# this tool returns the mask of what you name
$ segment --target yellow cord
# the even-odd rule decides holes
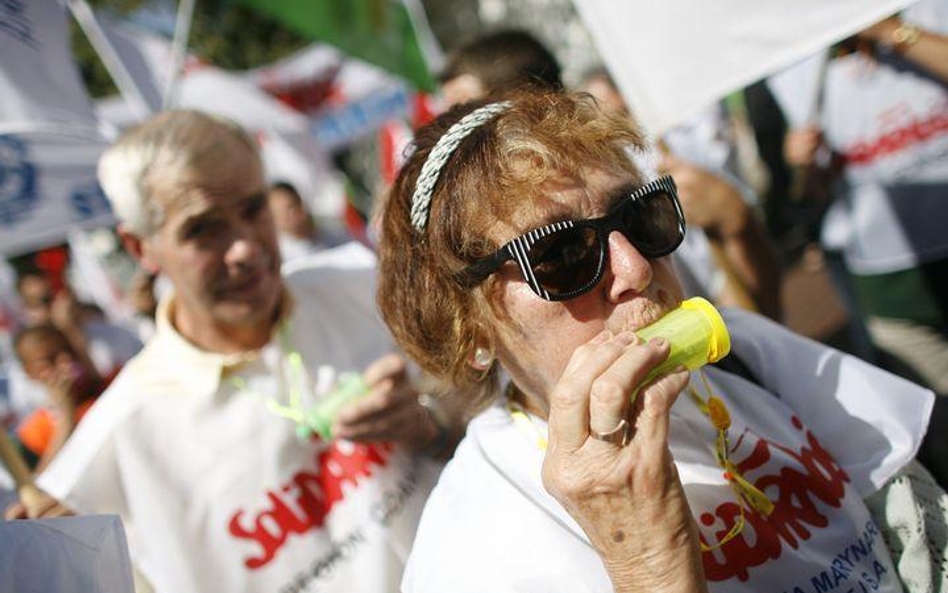
[[[715,443],[715,456],[719,466],[725,471],[724,476],[730,484],[739,504],[740,516],[726,535],[714,545],[710,546],[701,543],[701,551],[709,551],[719,548],[739,534],[746,524],[745,508],[749,507],[766,516],[773,512],[774,506],[766,494],[745,478],[737,467],[729,458],[729,447],[728,430],[731,424],[730,415],[723,400],[713,394],[710,384],[702,370],[698,370],[707,395],[707,399],[702,398],[694,388],[689,386],[688,391],[700,411],[707,416],[718,433]]]

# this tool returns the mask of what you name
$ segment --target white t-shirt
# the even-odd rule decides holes
[[[202,351],[185,341],[170,325],[167,302],[160,308],[157,334],[124,369],[83,420],[64,449],[38,481],[43,489],[83,513],[118,513],[126,524],[133,560],[158,593],[251,592],[396,592],[424,501],[441,465],[409,456],[390,446],[298,439],[293,423],[268,411],[267,400],[272,397],[285,404],[294,385],[299,385],[305,400],[312,401],[331,388],[340,372],[358,372],[393,348],[374,308],[374,268],[363,265],[369,258],[350,245],[288,272],[284,281],[294,302],[292,312],[271,343],[255,354],[228,356]],[[295,350],[301,355],[306,373],[294,372],[288,354]]]
[[[725,314],[735,351],[770,392],[740,377],[712,368],[704,370],[715,392],[725,401],[733,421],[730,431],[731,459],[773,501],[776,510],[767,518],[748,511],[745,530],[719,549],[702,554],[709,587],[713,593],[860,591],[902,592],[885,544],[862,501],[913,457],[928,421],[933,394],[861,361],[793,334],[756,315],[735,311]],[[494,406],[475,419],[428,501],[402,585],[406,593],[530,592],[541,593],[608,592],[613,587],[601,562],[578,525],[542,487],[540,475],[543,456],[534,436],[515,423],[503,406]],[[686,394],[673,405],[669,444],[701,534],[710,544],[728,530],[738,510],[733,493],[714,460],[714,429]],[[702,382],[695,374],[692,384],[701,392]],[[538,418],[533,421],[542,432],[546,427]]]
[[[89,356],[102,376],[107,376],[116,372],[129,360],[140,351],[143,345],[140,339],[129,330],[103,319],[93,319],[83,324],[83,331],[86,341]]]
[[[856,53],[829,62],[826,73],[821,124],[828,144],[846,159],[845,174],[839,189],[839,198],[828,212],[823,231],[824,243],[843,250],[849,269],[860,274],[880,274],[907,269],[923,263],[948,257],[948,234],[942,229],[948,217],[948,83],[922,71],[909,61],[894,55],[884,55],[877,61]],[[903,19],[926,30],[948,35],[948,0],[922,0],[904,11]]]

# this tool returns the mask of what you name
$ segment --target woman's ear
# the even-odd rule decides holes
[[[495,359],[494,355],[487,347],[477,346],[471,354],[469,354],[467,362],[470,366],[479,371],[486,371],[490,369]]]
[[[161,271],[160,266],[155,260],[151,252],[150,247],[145,239],[133,232],[123,225],[119,224],[117,232],[123,245],[126,250],[139,264],[144,270],[150,274],[157,274]]]

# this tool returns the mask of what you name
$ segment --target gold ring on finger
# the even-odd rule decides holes
[[[631,426],[625,419],[621,419],[615,428],[607,432],[600,432],[590,428],[590,436],[595,439],[624,447],[629,443],[631,436]]]

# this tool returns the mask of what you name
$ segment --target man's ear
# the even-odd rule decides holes
[[[121,223],[117,228],[117,232],[125,249],[139,264],[145,271],[151,274],[157,274],[161,271],[160,266],[155,260],[151,252],[151,248],[146,240],[137,234],[133,232]]]

